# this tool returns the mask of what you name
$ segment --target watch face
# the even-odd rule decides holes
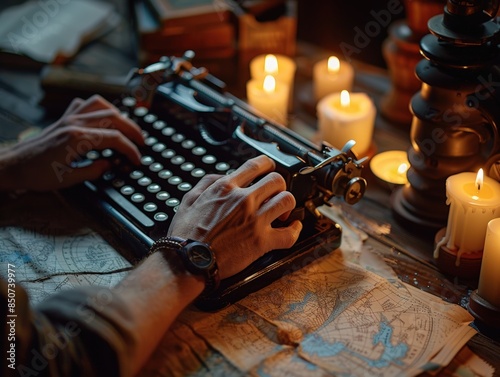
[[[194,243],[187,246],[187,253],[188,257],[194,266],[200,269],[206,269],[212,266],[213,262],[214,262],[212,254],[210,250],[205,246],[201,244]]]

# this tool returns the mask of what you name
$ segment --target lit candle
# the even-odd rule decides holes
[[[352,149],[358,156],[368,151],[371,144],[376,114],[376,109],[370,98],[364,93],[350,93],[345,90],[340,93],[329,94],[320,101],[317,106],[317,112],[320,137],[325,141],[329,143],[336,148],[340,149],[350,140],[355,140],[356,144]]]
[[[285,83],[289,87],[288,102],[288,110],[292,108],[294,78],[296,70],[296,64],[293,59],[287,56],[278,54],[277,55],[271,54],[264,54],[254,57],[250,62],[250,73],[251,79],[258,79],[263,80],[265,76],[270,75],[275,76],[276,81]]]
[[[483,251],[486,232],[488,222],[494,218],[500,216],[500,183],[491,178],[483,176],[483,171],[481,168],[477,174],[470,172],[461,173],[449,177],[446,181],[446,186],[447,202],[450,206],[446,231],[445,235],[441,241],[437,243],[434,253],[434,257],[438,259],[439,253],[439,248],[444,245],[450,250],[457,253],[456,265],[460,265],[460,257],[466,253],[471,254]]]
[[[287,108],[289,89],[287,85],[281,82],[276,81],[274,77],[269,74],[262,79],[254,79],[247,82],[247,99],[249,104],[268,118],[277,122],[283,125],[287,125]]]
[[[388,151],[375,155],[370,162],[370,167],[375,176],[379,179],[385,182],[397,185],[401,185],[407,183],[407,172],[410,165],[408,160],[406,151]]]
[[[487,230],[486,234],[478,288],[478,295],[496,307],[500,308],[500,218],[497,218],[490,221],[487,226]]]
[[[318,101],[327,95],[345,90],[352,91],[354,76],[354,70],[351,64],[346,61],[340,61],[336,56],[332,56],[325,60],[322,60],[316,63],[313,68],[313,77],[314,93],[316,101]]]

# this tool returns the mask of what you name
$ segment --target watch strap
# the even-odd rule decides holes
[[[163,237],[154,242],[150,249],[149,255],[163,249],[174,250],[182,261],[185,269],[189,272],[195,275],[203,274],[205,281],[205,288],[201,295],[202,296],[206,296],[213,292],[219,287],[220,279],[218,267],[215,259],[215,255],[208,244],[197,241],[171,236]],[[201,271],[194,268],[187,254],[186,246],[193,243],[197,243],[202,245],[209,250],[214,260],[212,268]]]

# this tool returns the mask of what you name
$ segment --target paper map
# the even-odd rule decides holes
[[[386,265],[377,266],[375,255],[363,248],[363,233],[344,225],[342,247],[298,271],[287,275],[263,289],[216,313],[205,313],[189,307],[167,334],[141,376],[244,376],[323,376],[327,375],[350,376],[410,376],[447,364],[476,332],[469,324],[473,318],[460,306],[446,303],[438,298],[399,281]],[[28,291],[34,304],[57,291],[84,284],[113,285],[122,278],[130,263],[96,233],[80,223],[68,221],[73,215],[45,197],[43,201],[26,202],[25,211],[17,211],[14,219],[8,205],[0,211],[0,262],[15,264],[17,279]],[[54,212],[46,219],[49,208]]]

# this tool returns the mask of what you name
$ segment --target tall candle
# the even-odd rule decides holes
[[[345,90],[352,91],[354,76],[354,70],[351,64],[346,61],[340,60],[336,56],[332,56],[327,59],[323,60],[316,63],[313,68],[313,82],[315,99],[318,101],[327,95]]]
[[[460,256],[465,253],[473,253],[483,251],[486,231],[488,222],[494,218],[500,216],[500,183],[491,178],[483,176],[483,171],[481,168],[477,174],[470,172],[460,173],[449,177],[446,181],[446,188],[447,202],[450,206],[446,231],[445,235],[442,240],[438,243],[434,253],[434,258],[438,257],[439,249],[443,244],[450,250],[457,251],[457,265],[459,264]]]
[[[490,221],[487,226],[483,255],[480,273],[478,289],[478,295],[496,307],[500,308],[500,218],[497,218]]]
[[[317,112],[320,137],[325,141],[329,143],[336,148],[340,149],[350,140],[355,140],[356,144],[352,149],[359,156],[368,151],[371,144],[376,114],[376,109],[371,99],[364,93],[349,93],[347,90],[340,93],[334,93],[326,96],[317,104]]]
[[[254,79],[247,82],[247,99],[249,104],[268,118],[277,122],[283,125],[287,125],[287,108],[289,89],[287,85],[282,82],[276,81],[274,77],[270,75],[264,77],[264,79]]]
[[[264,54],[254,57],[250,62],[250,71],[251,79],[259,79],[263,80],[265,76],[272,75],[278,82],[282,82],[288,85],[289,90],[288,99],[288,109],[292,109],[293,90],[296,68],[296,64],[293,59],[287,56],[279,54]]]

